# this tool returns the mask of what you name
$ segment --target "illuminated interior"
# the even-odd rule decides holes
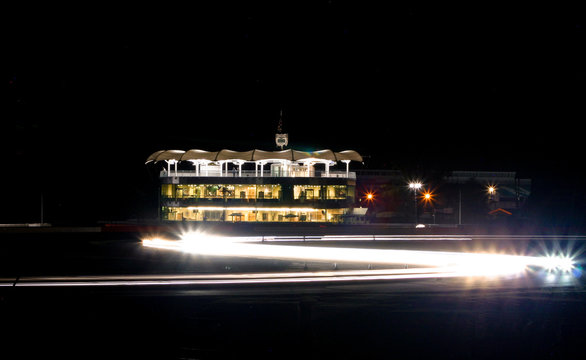
[[[282,199],[282,189],[280,184],[264,184],[262,185],[250,184],[161,184],[161,197],[167,199],[221,199],[225,198],[232,199]],[[297,200],[329,200],[331,199],[342,200],[348,197],[353,197],[353,187],[349,187],[345,185],[294,185],[293,190],[293,198]]]
[[[234,199],[281,199],[281,185],[267,184],[262,185],[248,184],[176,184],[161,184],[161,197],[169,199],[221,199],[225,198]]]
[[[260,207],[256,208],[234,207],[167,207],[163,206],[161,210],[162,219],[173,221],[218,221],[249,222],[340,222],[342,216],[349,210],[344,208],[340,209],[285,208],[266,208]]]
[[[348,191],[348,187],[345,185],[294,185],[294,199],[309,200],[315,200],[320,199],[324,200],[329,199],[345,199],[349,196]]]
[[[363,162],[362,157],[356,151],[350,150],[335,152],[328,149],[308,152],[290,149],[278,151],[268,151],[257,149],[238,151],[226,149],[211,152],[198,149],[184,150],[159,150],[149,156],[146,163],[162,163],[164,168],[160,171],[161,186],[159,196],[160,219],[166,221],[220,221],[305,222],[340,222],[349,209],[354,207],[355,198],[356,174],[350,171],[349,165],[351,161]],[[339,161],[345,165],[345,171],[332,169]]]

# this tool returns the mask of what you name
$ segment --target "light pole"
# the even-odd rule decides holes
[[[435,207],[433,203],[434,201],[434,195],[432,191],[431,190],[427,190],[423,192],[423,194],[422,199],[424,203],[424,206],[427,207],[428,205],[432,207],[432,211],[433,223],[436,224],[435,209]]]
[[[494,198],[496,197],[497,191],[497,187],[494,185],[488,185],[486,188],[487,196],[488,194],[488,206],[490,210],[494,210],[493,208],[493,204],[496,202]]]
[[[418,204],[417,197],[418,191],[422,188],[423,184],[419,181],[409,182],[409,189],[413,190],[414,195],[415,215],[415,224],[416,226],[419,222],[418,213]]]

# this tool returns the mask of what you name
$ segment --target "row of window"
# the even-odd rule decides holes
[[[318,185],[294,185],[293,191],[294,199],[302,199],[315,200],[320,199],[324,200],[329,199],[345,199],[348,195],[348,189],[346,185],[326,185],[322,186]]]
[[[162,184],[161,189],[161,194],[163,198],[175,198],[179,199],[186,198],[202,198],[206,199],[223,198],[248,199],[277,199],[281,198],[281,185],[239,185],[221,184],[203,185],[181,184],[177,185],[171,184]]]
[[[217,198],[222,199],[282,199],[282,189],[281,185],[275,184],[260,185],[236,184],[217,184],[205,185],[183,184],[162,184],[161,189],[161,195],[163,198],[182,199],[198,198],[207,199],[213,199]],[[345,199],[349,196],[353,197],[353,193],[349,193],[347,185],[293,185],[293,199],[308,200]]]
[[[234,209],[217,209],[209,210],[186,207],[162,207],[162,219],[172,221],[211,221],[252,222],[340,222],[347,209],[277,209],[266,210]]]

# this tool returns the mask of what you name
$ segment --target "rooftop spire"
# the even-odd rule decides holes
[[[288,143],[288,135],[287,133],[283,133],[283,123],[282,119],[283,115],[283,111],[281,108],[280,113],[280,118],[278,124],[276,136],[275,135],[276,146],[281,148],[281,151]]]
[[[281,108],[280,113],[280,118],[278,123],[277,132],[278,133],[282,133],[282,117],[283,111]]]

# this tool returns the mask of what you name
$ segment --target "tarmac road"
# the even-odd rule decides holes
[[[582,283],[554,286],[543,285],[536,276],[485,281],[455,278],[275,284],[185,285],[49,287],[0,287],[0,314],[4,328],[3,343],[24,358],[39,356],[107,358],[301,358],[358,357],[379,358],[410,357],[505,359],[512,358],[562,359],[581,353],[586,332],[586,295]]]
[[[341,264],[333,271],[332,264],[200,257],[140,248],[137,239],[92,239],[81,241],[72,238],[66,241],[31,241],[27,243],[3,243],[1,274],[6,286],[0,286],[0,312],[3,352],[15,351],[16,358],[50,357],[69,358],[151,358],[195,359],[218,358],[354,358],[545,359],[564,359],[582,356],[586,334],[586,296],[583,277],[564,275],[551,276],[536,271],[513,277],[484,279],[454,278],[373,278],[382,272],[400,273],[401,268],[368,270],[364,264],[353,265]],[[256,272],[257,278],[300,279],[322,277],[323,281],[228,283],[184,283],[185,279],[250,279]],[[168,281],[164,284],[82,286],[35,286],[42,282],[141,281]],[[452,242],[419,243],[396,242],[385,247],[452,249],[463,246]],[[504,244],[501,239],[498,243],[482,241],[483,246],[515,247],[529,251],[543,244],[531,239]],[[305,275],[304,265],[316,276]],[[579,249],[582,244],[572,241],[572,248]],[[466,248],[475,248],[478,244],[466,243]],[[566,248],[566,244],[549,246]]]

